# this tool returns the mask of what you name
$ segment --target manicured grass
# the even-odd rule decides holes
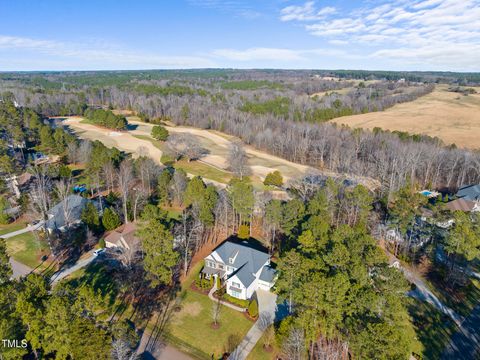
[[[270,352],[266,351],[264,348],[264,336],[262,336],[257,343],[250,354],[248,355],[247,360],[272,360],[276,359],[278,354],[279,354],[279,350],[276,346],[272,346],[272,348]]]
[[[8,239],[6,239],[7,246],[7,250],[10,256],[12,256],[15,260],[33,268],[37,267],[41,262],[41,256],[50,254],[50,250],[46,241],[37,236],[37,237],[31,232],[27,232]]]
[[[438,359],[449,342],[452,335],[456,330],[454,322],[447,316],[428,303],[413,299],[408,308],[410,314],[412,318],[416,333],[416,340],[414,344],[413,352],[425,359]]]
[[[183,159],[176,162],[167,155],[163,155],[161,161],[164,164],[173,166],[175,168],[180,168],[186,171],[186,172],[195,176],[201,176],[207,179],[210,179],[222,183],[227,183],[232,179],[232,174],[226,171],[224,171],[199,161],[193,161],[189,162]],[[143,135],[135,135],[133,136],[139,139],[149,141],[161,151],[165,151],[165,147],[163,142],[151,138],[151,137]]]
[[[213,302],[205,295],[200,294],[190,290],[186,290],[181,305],[181,310],[175,313],[169,323],[167,330],[168,334],[167,339],[174,338],[172,342],[175,343],[175,339],[188,344],[192,347],[197,349],[201,352],[209,355],[214,354],[216,359],[225,352],[228,342],[234,338],[236,343],[240,342],[253,324],[241,313],[229,308],[223,306],[220,315],[220,327],[216,329],[211,328],[212,318],[211,314]]]
[[[19,230],[20,230],[26,227],[27,223],[26,221],[17,221],[9,224],[1,225],[0,226],[0,235],[2,235]]]

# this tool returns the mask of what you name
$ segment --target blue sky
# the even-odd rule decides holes
[[[21,70],[81,70],[114,69],[193,68],[217,67],[246,68],[427,70],[480,71],[480,0],[336,0],[299,1],[293,0],[110,0],[0,0],[0,71]]]

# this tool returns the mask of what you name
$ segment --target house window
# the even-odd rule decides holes
[[[218,268],[222,270],[224,270],[224,265],[222,264],[218,264]]]
[[[213,268],[215,268],[215,262],[209,261],[207,261],[207,266]]]
[[[233,291],[232,289],[231,293],[233,297],[239,298],[241,297],[241,293],[236,291]]]
[[[232,264],[234,263],[234,258],[229,258],[229,263]]]
[[[232,286],[238,288],[240,288],[242,286],[238,283],[234,282],[232,282]]]

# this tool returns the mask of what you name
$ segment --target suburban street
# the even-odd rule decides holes
[[[476,355],[480,352],[480,303],[472,311],[469,316],[465,318],[459,329],[452,337],[450,342],[442,356],[442,360],[465,360],[474,359]]]
[[[33,271],[33,269],[15,260],[11,257],[10,256],[9,260],[13,273],[12,278],[17,279],[23,276],[27,275]]]

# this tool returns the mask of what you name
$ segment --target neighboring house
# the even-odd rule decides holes
[[[480,184],[475,184],[477,185],[472,185],[461,187],[456,194],[457,198],[462,198],[466,200],[477,202],[480,202]]]
[[[226,288],[226,292],[233,297],[246,300],[251,298],[257,289],[270,290],[274,284],[275,280],[276,272],[270,265],[270,256],[268,253],[255,249],[247,241],[237,242],[227,240],[220,245],[209,255],[205,259],[205,265],[202,271],[208,279],[212,276],[219,277],[225,282]]]
[[[33,178],[33,175],[27,172],[26,172],[18,176],[14,175],[5,179],[8,185],[18,200],[21,196],[21,192],[28,192],[28,188]]]
[[[65,200],[57,204],[47,212],[48,218],[45,224],[46,230],[50,233],[57,231],[65,231],[72,226],[81,223],[81,215],[83,210],[91,200],[82,197],[78,195],[69,195]],[[98,202],[94,202],[94,203],[98,210]]]
[[[446,208],[452,211],[460,211],[469,212],[480,211],[480,184],[475,184],[477,185],[472,185],[461,187],[456,194],[457,199],[451,201],[446,204]]]
[[[115,248],[120,250],[135,251],[138,249],[140,243],[140,239],[134,235],[137,229],[137,228],[135,223],[130,223],[123,225],[112,231],[105,237],[105,244],[107,248]]]

